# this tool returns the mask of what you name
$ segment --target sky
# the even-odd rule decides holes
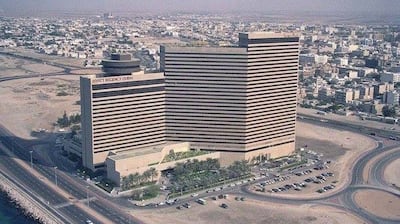
[[[388,13],[395,14],[400,13],[400,0],[0,0],[0,11],[7,13],[16,13],[48,11],[57,10],[55,11],[70,12],[88,11],[99,12],[125,12],[129,11],[138,12],[172,12],[177,11],[200,12],[247,12],[251,11],[264,12],[273,11],[306,12],[310,11],[315,12],[337,12]]]

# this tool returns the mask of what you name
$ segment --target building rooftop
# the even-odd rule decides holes
[[[273,38],[280,38],[295,37],[299,37],[299,35],[295,33],[285,33],[267,32],[243,32],[238,34],[240,38],[254,39]]]
[[[147,154],[160,153],[167,144],[168,146],[168,143],[164,143],[159,145],[148,147],[140,149],[136,149],[131,151],[115,153],[115,155],[112,155],[108,157],[109,159],[114,160],[121,160],[133,157],[145,155]]]
[[[174,46],[167,45],[163,46],[170,52],[183,53],[205,53],[209,54],[213,53],[218,54],[246,54],[246,48],[236,47],[196,47]]]

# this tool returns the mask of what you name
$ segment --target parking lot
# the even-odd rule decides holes
[[[335,173],[331,171],[328,165],[322,166],[312,166],[298,170],[299,171],[294,170],[294,171],[282,176],[278,175],[274,175],[270,178],[264,181],[258,183],[251,186],[250,190],[251,189],[257,192],[269,194],[302,194],[319,193],[323,193],[331,190],[335,188],[338,183]]]

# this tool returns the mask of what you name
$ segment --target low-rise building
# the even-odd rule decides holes
[[[385,72],[380,75],[380,79],[382,82],[386,82],[395,83],[400,82],[400,73]]]
[[[382,102],[387,104],[394,105],[399,105],[400,93],[396,91],[388,91],[383,94]]]
[[[177,163],[183,163],[189,160],[195,159],[199,161],[203,161],[209,159],[220,159],[220,152],[210,152],[191,149],[190,143],[186,142],[181,143],[167,142],[166,143],[133,151],[111,153],[106,160],[107,174],[107,178],[119,185],[122,177],[135,173],[142,174],[151,168],[156,170],[158,175],[154,177],[155,181],[159,177],[162,171],[174,168]]]
[[[353,100],[353,90],[349,89],[345,89],[343,90],[336,90],[335,95],[335,102],[336,104],[340,104],[345,105],[349,103]]]

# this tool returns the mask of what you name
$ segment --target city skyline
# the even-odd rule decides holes
[[[45,0],[32,1],[26,0],[18,0],[14,1],[0,0],[0,12],[7,14],[21,14],[42,11],[48,11],[75,12],[89,11],[94,12],[103,11],[126,12],[130,11],[135,12],[154,12],[158,13],[163,12],[189,11],[192,12],[246,12],[250,11],[263,12],[279,11],[294,12],[347,12],[370,13],[391,13],[398,14],[398,8],[400,8],[400,2],[395,0],[386,0],[380,1],[366,0],[350,0],[352,1],[339,0],[328,2],[321,0],[314,1],[310,0],[294,1],[296,0],[267,0],[269,1],[253,0],[248,1],[240,0],[225,0],[213,1],[209,0],[199,1],[188,0],[183,2],[176,0],[161,1],[157,0],[150,0],[145,2],[141,2],[136,0],[122,0],[115,4],[115,2],[110,0],[90,0],[84,1],[72,0],[68,1],[56,0],[55,1]]]

